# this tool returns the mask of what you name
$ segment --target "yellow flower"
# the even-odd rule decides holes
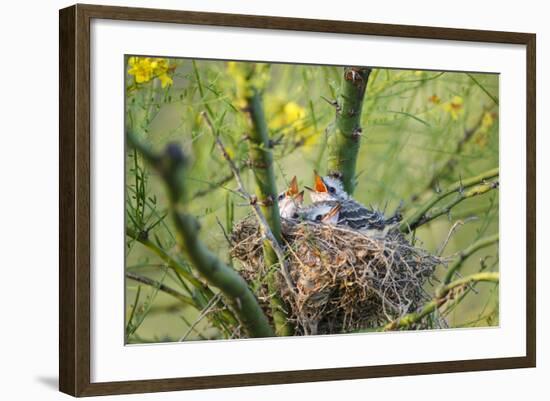
[[[271,117],[269,121],[269,127],[274,130],[283,130],[283,133],[287,134],[291,131],[295,131],[304,127],[304,119],[306,115],[305,109],[294,101],[286,102],[278,98],[266,98],[266,108],[267,114]]]
[[[285,104],[283,108],[284,117],[288,124],[292,124],[298,121],[303,119],[305,116],[305,109],[296,103],[291,101]]]
[[[128,71],[129,74],[134,76],[136,83],[144,83],[150,81],[152,77],[153,70],[150,59],[148,58],[134,57],[130,57],[128,63],[130,67]]]
[[[161,81],[161,85],[163,88],[169,85],[173,84],[173,79],[167,74],[172,71],[173,71],[175,67],[170,65],[167,59],[158,58],[160,59],[145,57],[130,57],[128,61],[129,68],[127,73],[135,77],[134,78],[136,83],[140,84],[149,82],[153,79],[157,78]]]
[[[463,104],[463,98],[459,96],[454,96],[450,102],[446,102],[443,106],[443,108],[446,112],[450,113],[452,119],[454,120],[458,120],[458,117],[464,113]]]
[[[171,77],[165,73],[164,73],[158,77],[161,82],[162,89],[169,85],[173,85],[173,81]]]
[[[488,141],[488,132],[495,122],[496,114],[489,112],[485,112],[482,118],[481,123],[479,129],[475,135],[474,140],[479,147],[483,148],[487,145]]]
[[[308,122],[306,109],[294,101],[285,101],[281,98],[266,96],[265,102],[266,106],[266,115],[270,117],[268,123],[269,128],[273,131],[276,131],[276,135],[281,134],[292,142],[301,144],[305,151],[312,151],[319,140],[320,134],[315,131],[312,125]]]

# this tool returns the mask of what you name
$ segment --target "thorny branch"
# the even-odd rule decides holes
[[[414,225],[410,226],[411,231],[412,230],[437,218],[443,215],[448,215],[451,211],[451,209],[459,203],[466,199],[481,195],[499,187],[499,180],[495,181],[489,182],[474,186],[467,190],[463,191],[458,191],[456,197],[444,206],[437,208],[435,208],[425,213],[421,219]]]
[[[496,188],[499,186],[488,181],[499,175],[499,169],[495,168],[465,180],[461,180],[453,184],[446,190],[436,194],[410,216],[403,220],[399,228],[401,231],[406,233],[412,231],[421,225],[439,216],[448,212],[447,208],[455,205],[468,197],[472,197]],[[432,214],[428,213],[435,205],[453,193],[459,193],[459,197],[455,201]],[[464,192],[464,190],[476,186],[472,191]]]
[[[499,233],[493,235],[482,238],[477,241],[462,251],[458,253],[458,258],[449,268],[447,272],[443,281],[443,285],[447,284],[451,281],[453,277],[460,269],[464,263],[467,258],[479,250],[494,244],[499,241]]]
[[[340,97],[333,102],[326,100],[335,107],[335,118],[334,131],[329,136],[329,147],[328,168],[329,174],[341,176],[345,191],[352,195],[356,185],[356,170],[357,158],[361,142],[362,131],[361,122],[362,108],[368,81],[372,68],[360,67],[344,67]]]
[[[495,272],[483,272],[474,274],[456,280],[450,283],[443,285],[436,291],[436,295],[431,301],[424,305],[420,311],[408,314],[389,323],[383,327],[382,331],[388,331],[403,328],[407,328],[412,325],[419,322],[424,318],[443,306],[451,304],[457,299],[456,294],[466,287],[478,282],[488,282],[499,283],[499,273]]]

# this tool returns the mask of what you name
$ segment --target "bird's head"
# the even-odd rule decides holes
[[[312,221],[317,223],[321,223],[331,225],[336,225],[339,220],[339,215],[341,208],[341,204],[334,202],[320,202],[309,207],[303,214],[302,217],[306,220]]]
[[[303,203],[304,197],[304,191],[299,191],[299,189],[296,176],[294,176],[291,181],[289,187],[278,195],[278,204],[281,217],[288,219],[297,218],[297,211]]]
[[[341,201],[349,199],[349,196],[344,189],[341,179],[337,177],[329,176],[322,177],[314,170],[314,180],[315,178],[314,188],[306,187],[310,192],[310,197],[313,202],[330,201]]]

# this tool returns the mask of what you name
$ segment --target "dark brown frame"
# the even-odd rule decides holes
[[[352,22],[166,10],[86,5],[76,5],[60,10],[59,16],[60,98],[59,109],[60,131],[60,173],[59,214],[60,218],[59,357],[59,387],[61,391],[74,396],[84,396],[181,390],[366,378],[534,367],[536,363],[536,275],[535,258],[536,190],[535,139],[536,103],[536,34]],[[517,44],[526,46],[527,86],[527,190],[526,327],[526,356],[520,357],[340,368],[181,378],[94,383],[90,383],[90,102],[90,22],[92,18],[219,26],[352,34]]]

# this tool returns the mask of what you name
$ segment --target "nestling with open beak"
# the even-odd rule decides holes
[[[314,177],[315,179],[314,188],[304,187],[310,191],[310,197],[312,202],[331,201],[345,201],[351,198],[345,191],[343,187],[343,184],[339,178],[331,177],[332,176],[321,177],[314,169]]]
[[[279,212],[281,217],[287,219],[293,219],[298,218],[298,211],[301,207],[303,203],[304,197],[304,191],[299,191],[296,175],[292,179],[288,188],[286,191],[282,192],[278,195],[278,202]]]
[[[325,201],[323,202],[318,202],[308,207],[302,209],[298,212],[299,216],[305,220],[320,223],[331,225],[337,225],[339,221],[339,215],[342,207],[340,203],[331,201]]]
[[[386,219],[382,212],[375,210],[371,210],[353,199],[344,189],[342,181],[339,178],[330,176],[322,177],[314,170],[315,178],[315,188],[305,187],[310,191],[310,195],[313,202],[332,201],[340,202],[341,206],[339,213],[339,224],[345,225],[351,228],[359,230],[369,230],[374,229],[383,230],[386,226],[391,225],[396,223],[395,218]]]

